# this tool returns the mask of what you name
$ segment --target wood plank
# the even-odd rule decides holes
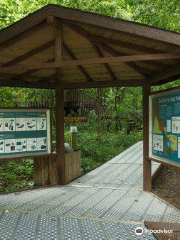
[[[143,190],[146,191],[151,191],[152,185],[151,166],[151,161],[149,161],[147,160],[147,156],[149,156],[149,98],[150,88],[149,84],[145,82],[143,85]]]

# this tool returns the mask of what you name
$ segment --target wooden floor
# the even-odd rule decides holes
[[[46,240],[53,239],[70,239],[74,240],[79,239],[110,239],[114,240],[139,239],[155,239],[153,235],[145,232],[146,228],[142,222],[146,221],[176,222],[180,223],[180,211],[174,207],[155,196],[154,194],[142,191],[142,142],[139,142],[134,145],[105,164],[64,187],[55,187],[38,190],[25,191],[19,194],[10,194],[0,196],[0,240],[13,239],[13,240],[40,239]],[[140,237],[135,234],[135,227],[142,227],[145,231]],[[159,165],[154,162],[151,173],[155,173]]]

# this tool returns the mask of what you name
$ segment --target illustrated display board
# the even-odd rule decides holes
[[[51,149],[50,121],[50,110],[24,109],[0,109],[0,158],[13,157],[29,155],[33,155],[50,153]]]
[[[176,165],[180,166],[180,90],[171,90],[173,91],[168,91],[150,96],[150,135],[150,153],[151,157],[160,158],[161,160],[165,160],[172,163],[176,163]]]

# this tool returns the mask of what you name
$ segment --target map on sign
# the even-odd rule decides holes
[[[152,156],[153,156],[168,160],[178,163],[180,163],[180,91],[171,91],[151,96],[150,99],[150,132],[151,152]]]
[[[30,109],[32,110],[24,109],[0,109],[0,158],[11,157],[19,155],[29,155],[34,154],[49,153],[50,151],[50,110],[44,110]]]

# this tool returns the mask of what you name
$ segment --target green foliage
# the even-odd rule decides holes
[[[12,161],[0,164],[0,192],[4,192],[4,191],[8,192],[10,191],[14,191],[18,189],[31,188],[34,186],[33,181],[33,160],[31,159],[22,159],[24,160]]]

